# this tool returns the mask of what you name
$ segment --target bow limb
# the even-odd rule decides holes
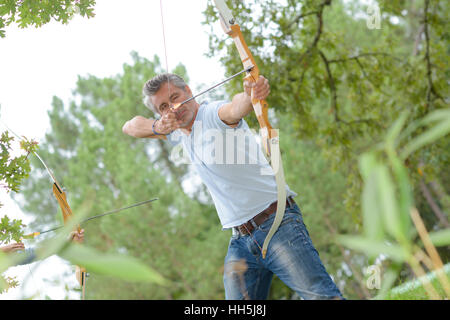
[[[273,129],[268,118],[268,103],[264,100],[253,99],[252,93],[252,103],[260,128],[261,139],[266,156],[270,159],[270,162],[273,172],[263,172],[260,174],[274,174],[277,186],[277,209],[274,221],[265,239],[262,249],[262,257],[265,258],[270,240],[277,230],[283,218],[286,204],[286,186],[279,144],[279,140],[278,131]],[[245,41],[239,25],[237,24],[230,10],[227,6],[224,0],[213,0],[219,12],[220,20],[225,33],[229,35],[234,41],[242,62],[245,69],[251,68],[251,70],[244,79],[250,82],[256,82],[259,77],[259,69],[253,56]]]
[[[55,177],[52,172],[40,156],[35,151],[34,153],[37,157],[44,166],[49,174],[53,182],[53,186],[52,190],[55,197],[62,211],[63,216],[64,224],[67,224],[72,217],[72,211],[67,201],[66,194],[61,186],[57,181]],[[82,291],[82,300],[85,296],[85,289],[86,279],[87,273],[85,268],[80,266],[76,266],[76,277],[81,287]],[[76,228],[79,233],[82,230],[78,224]]]
[[[244,69],[252,69],[246,74],[248,75],[243,79],[250,82],[255,82],[258,80],[260,72],[255,60],[245,41],[239,25],[235,23],[227,25],[221,18],[223,29],[234,41],[244,67]],[[252,99],[252,104],[259,124],[261,129],[262,141],[266,155],[270,156],[271,152],[270,148],[269,139],[278,137],[277,131],[273,130],[268,118],[268,103],[264,100]],[[215,1],[215,3],[223,1]]]
[[[67,224],[73,215],[72,211],[67,201],[66,194],[56,180],[52,174],[51,176],[54,181],[53,188],[53,193],[58,202],[63,214],[64,224]],[[87,273],[85,268],[80,266],[76,266],[76,277],[82,289],[82,299],[84,299],[85,293],[85,289],[86,277]],[[76,229],[79,233],[81,230],[80,225],[76,225]]]

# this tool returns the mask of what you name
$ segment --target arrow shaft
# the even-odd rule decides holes
[[[154,198],[149,200],[143,201],[129,206],[116,209],[97,215],[88,218],[81,221],[80,224],[84,223],[91,220],[115,213],[128,209],[135,207],[140,206],[144,204],[158,200],[158,198]],[[46,233],[60,229],[64,227],[65,226],[59,226],[54,228],[40,232],[36,232],[25,236],[33,236],[33,237],[41,234]]]
[[[199,96],[204,94],[221,85],[227,82],[241,74],[245,72],[250,72],[253,68],[253,66],[249,66],[251,67],[246,68],[235,74],[212,86],[197,94],[185,100],[180,103],[174,105],[173,108],[176,109],[180,107],[182,105],[198,97]]]
[[[111,211],[94,216],[88,218],[80,222],[82,223],[104,216],[122,211],[128,209],[142,205],[157,200],[157,198],[153,199],[152,199],[141,202],[125,207],[117,209],[115,209]]]

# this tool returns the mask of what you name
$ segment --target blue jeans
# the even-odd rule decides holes
[[[274,214],[257,228],[249,235],[243,235],[233,233],[225,260],[224,277],[225,295],[226,299],[267,299],[273,274],[277,275],[284,283],[304,299],[343,299],[339,290],[325,269],[316,250],[313,245],[303,220],[299,207],[295,204],[286,208],[282,222],[269,244],[266,257],[262,260],[261,248],[274,219]]]

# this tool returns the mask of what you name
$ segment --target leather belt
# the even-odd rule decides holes
[[[277,206],[277,201],[275,201],[267,208],[258,214],[248,221],[240,225],[232,228],[242,235],[247,235],[252,233],[254,229],[266,221],[270,216],[276,212]],[[290,207],[296,203],[292,197],[288,197],[286,200],[286,207]]]

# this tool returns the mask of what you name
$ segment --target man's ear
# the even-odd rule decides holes
[[[187,84],[185,87],[185,91],[190,95],[192,95],[192,92],[189,86]]]

